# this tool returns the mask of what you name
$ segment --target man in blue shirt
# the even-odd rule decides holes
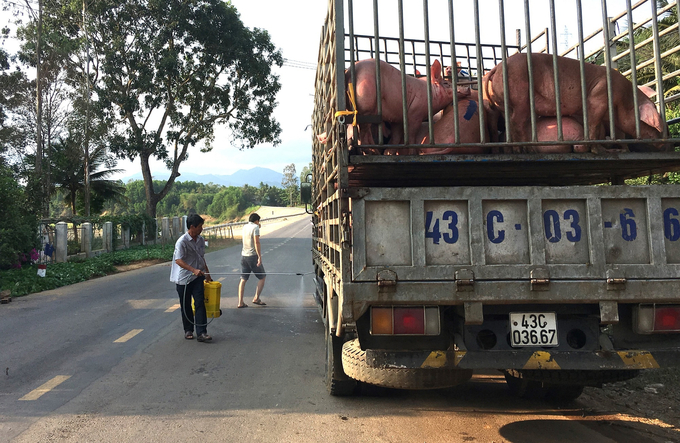
[[[176,289],[179,296],[182,315],[182,320],[186,339],[194,339],[194,325],[196,326],[197,340],[204,343],[213,339],[207,333],[207,317],[204,298],[204,281],[211,281],[208,268],[204,258],[205,248],[205,242],[201,234],[204,221],[198,214],[190,214],[186,222],[188,231],[176,241],[171,269],[170,280],[176,284]],[[195,319],[192,309],[192,297],[193,297],[196,314]]]

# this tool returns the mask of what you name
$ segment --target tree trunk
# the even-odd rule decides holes
[[[84,162],[84,179],[85,183],[84,196],[85,215],[89,217],[91,215],[90,206],[90,190],[91,186],[90,175],[89,135],[90,121],[90,73],[89,69],[90,65],[89,42],[89,38],[86,25],[86,2],[83,0],[82,6],[83,24],[83,29],[85,34],[86,46],[86,67],[85,72],[86,94],[86,110],[84,134],[83,146]]]
[[[42,90],[41,59],[42,19],[42,10],[43,0],[38,0],[38,19],[36,40],[36,166],[35,164],[36,174],[40,183],[39,189],[41,194],[39,198],[41,205],[41,212],[43,217],[49,217],[49,204],[46,204],[47,195],[45,187],[45,178],[42,172],[43,149],[42,132]]]

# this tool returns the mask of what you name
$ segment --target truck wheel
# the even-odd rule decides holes
[[[345,372],[351,377],[359,381],[387,388],[404,389],[437,389],[455,386],[469,380],[472,375],[472,370],[449,368],[436,369],[406,368],[377,368],[368,366],[366,360],[366,352],[360,348],[359,341],[355,339],[344,343],[342,350],[342,361]]]
[[[331,333],[327,318],[325,324],[325,342],[326,354],[325,381],[327,389],[330,395],[337,396],[348,396],[353,394],[357,385],[356,381],[348,377],[345,373],[342,366],[342,350],[343,340]]]

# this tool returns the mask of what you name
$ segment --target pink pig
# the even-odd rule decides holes
[[[403,123],[401,72],[386,62],[380,61],[382,116],[383,121],[390,123]],[[407,122],[409,133],[408,144],[415,144],[421,123],[427,118],[428,109],[427,102],[427,79],[419,79],[407,74],[406,83]],[[375,77],[375,59],[367,59],[356,62],[356,82],[355,89],[358,115],[377,115],[377,91]],[[439,111],[452,101],[453,90],[451,84],[442,77],[440,61],[435,60],[431,68],[432,108],[434,113]],[[360,127],[360,135],[361,144],[375,144],[370,126],[364,129]],[[345,76],[346,84],[351,81],[350,73],[347,69]]]
[[[527,57],[525,53],[520,53],[507,58],[508,74],[510,90],[505,95],[502,79],[502,64],[496,65],[484,78],[484,89],[494,107],[504,112],[504,99],[509,101],[510,117],[506,116],[506,126],[510,129],[514,141],[531,141],[531,132]],[[603,139],[605,127],[609,120],[606,73],[606,67],[589,64],[585,64],[585,81],[587,92],[587,104],[589,137],[594,140]],[[532,57],[536,114],[540,117],[554,117],[556,113],[554,80],[552,55],[535,53]],[[558,56],[559,77],[561,93],[561,110],[563,116],[576,116],[582,114],[580,68],[578,60]],[[628,134],[635,134],[634,104],[631,83],[616,70],[611,71],[615,124],[616,128]],[[641,139],[659,139],[664,126],[653,102],[641,91],[637,91],[639,107]]]
[[[540,117],[537,121],[537,137],[538,141],[558,141],[557,119],[553,117]],[[562,117],[562,129],[564,141],[572,141],[583,140],[583,125],[575,119],[570,117]],[[544,146],[531,147],[531,151],[543,153],[559,153],[582,152],[588,152],[588,147],[584,145],[546,145]]]
[[[479,100],[477,91],[471,91],[470,97],[458,101],[458,110],[460,139],[460,143],[481,143],[481,137],[479,119]],[[437,144],[451,144],[456,143],[455,136],[454,117],[453,106],[450,105],[445,108],[441,117],[434,125],[434,142]],[[438,154],[478,154],[487,153],[491,150],[483,146],[476,147],[420,148],[418,153],[427,155]],[[425,133],[422,139],[422,144],[430,144],[427,126],[425,125]],[[485,136],[485,140],[489,141],[489,132],[487,128]]]

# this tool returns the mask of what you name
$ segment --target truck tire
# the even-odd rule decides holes
[[[345,373],[354,379],[367,383],[387,388],[419,390],[424,389],[435,389],[455,386],[469,380],[472,375],[472,370],[455,369],[445,368],[439,369],[403,368],[377,368],[369,367],[366,362],[366,352],[360,349],[359,341],[355,339],[345,343],[342,348],[342,362]]]
[[[325,342],[326,354],[325,377],[325,381],[327,389],[330,395],[335,396],[348,396],[353,394],[357,386],[357,382],[346,375],[342,365],[342,348],[343,342],[342,338],[338,337],[331,333],[327,319],[325,321]]]

